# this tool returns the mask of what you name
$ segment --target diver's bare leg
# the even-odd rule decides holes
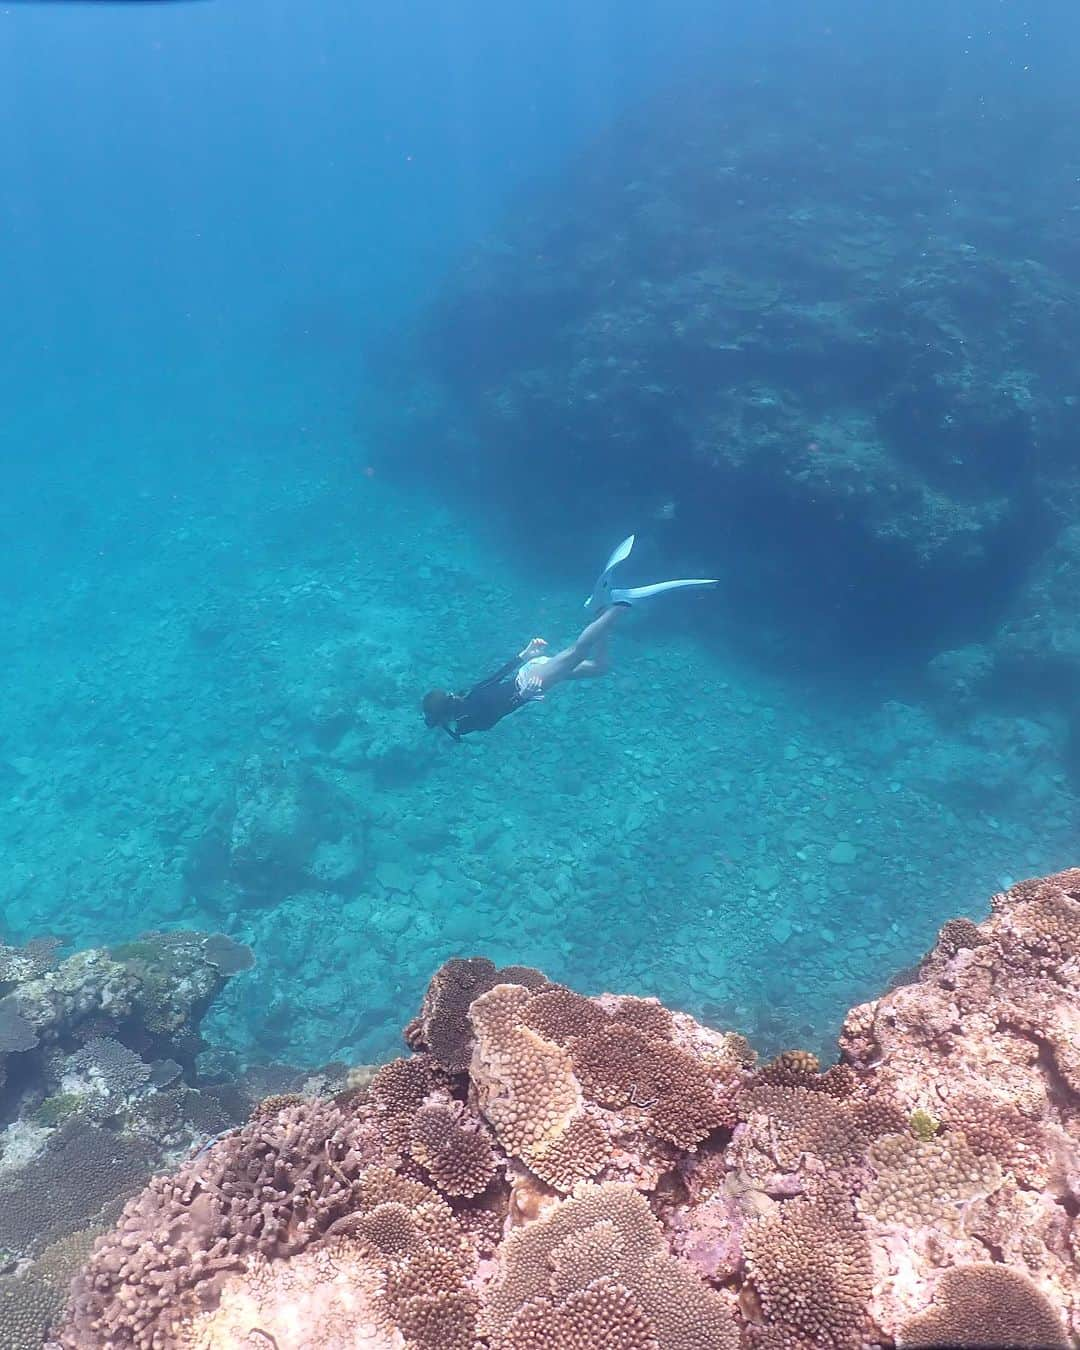
[[[602,677],[611,670],[610,645],[607,635],[594,647],[593,656],[582,661],[570,671],[567,680],[573,680]]]
[[[625,606],[615,605],[606,610],[583,630],[574,644],[560,652],[538,670],[537,675],[543,692],[564,680],[605,673],[602,669],[595,669],[597,665],[604,664],[606,658],[602,657],[599,662],[590,661],[593,652],[603,644]],[[586,662],[595,668],[578,673],[578,669]]]
[[[582,679],[602,677],[610,672],[610,663],[587,659],[577,664],[565,679],[569,681],[576,681]]]

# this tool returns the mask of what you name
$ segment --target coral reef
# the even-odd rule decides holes
[[[198,1078],[196,1060],[201,1048],[200,1023],[213,998],[223,989],[230,971],[250,962],[250,953],[220,934],[154,933],[120,947],[79,952],[60,960],[57,943],[35,942],[24,948],[0,948],[0,1262],[11,1275],[0,1276],[0,1331],[26,1344],[23,1330],[47,1302],[57,1278],[34,1273],[47,1249],[56,1249],[93,1225],[111,1204],[141,1188],[153,1168],[171,1164],[208,1135],[236,1122],[238,1106],[245,1115],[248,1103]]]
[[[271,1098],[249,1120],[127,1203],[116,1229],[100,1239],[77,1279],[54,1345],[62,1350],[223,1350],[258,1343],[386,1350],[534,1350],[722,1350],[739,1345],[803,1350],[939,1344],[1068,1346],[1080,1333],[1080,1038],[1080,870],[1018,885],[994,897],[988,920],[950,922],[912,980],[848,1014],[838,1063],[823,1070],[815,1056],[794,1050],[760,1066],[742,1036],[714,1031],[649,999],[579,995],[530,971],[455,959],[437,973],[408,1036],[414,1051],[330,1098]]]

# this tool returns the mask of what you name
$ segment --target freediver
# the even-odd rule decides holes
[[[613,588],[612,573],[630,554],[636,537],[632,534],[614,550],[585,605],[599,612],[571,645],[553,655],[546,655],[547,642],[536,637],[494,673],[461,693],[435,688],[423,696],[422,709],[427,727],[441,727],[457,742],[471,732],[490,730],[505,716],[527,704],[544,698],[549,690],[566,681],[604,676],[610,668],[608,637],[620,615],[638,601],[670,590],[717,585],[716,579],[683,579],[630,588]]]

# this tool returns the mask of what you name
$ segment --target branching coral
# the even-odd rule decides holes
[[[68,1328],[61,1342],[75,1350],[92,1345],[153,1346],[160,1318],[186,1306],[188,1294],[224,1273],[242,1267],[247,1255],[284,1256],[303,1250],[315,1237],[329,1232],[335,1220],[355,1211],[354,1183],[364,1166],[380,1158],[379,1140],[330,1102],[308,1102],[288,1106],[275,1115],[255,1117],[245,1129],[221,1140],[204,1154],[190,1161],[174,1178],[158,1176],[126,1207],[118,1229],[100,1244],[75,1287]]]

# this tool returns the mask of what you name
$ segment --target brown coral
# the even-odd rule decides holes
[[[635,1107],[645,1112],[647,1128],[657,1137],[687,1149],[705,1138],[715,1129],[730,1122],[730,1113],[712,1068],[670,1042],[656,1039],[628,1024],[612,1023],[582,1038],[573,1046],[573,1065],[587,1099],[609,1108]]]
[[[794,1170],[800,1167],[806,1155],[812,1155],[828,1168],[851,1166],[863,1160],[869,1141],[886,1129],[897,1129],[902,1123],[902,1116],[887,1103],[852,1103],[802,1085],[762,1083],[756,1081],[739,1096],[738,1110],[741,1117],[749,1122],[756,1137],[783,1170]]]
[[[776,1084],[801,1084],[818,1074],[820,1069],[820,1062],[817,1056],[809,1052],[797,1050],[783,1051],[758,1070],[758,1081]]]
[[[181,1342],[185,1348],[243,1345],[245,1341],[231,1338],[230,1327],[257,1326],[278,1345],[316,1345],[351,1350],[357,1343],[392,1350],[474,1350],[478,1299],[467,1286],[475,1261],[447,1204],[429,1188],[397,1177],[387,1168],[371,1168],[354,1189],[356,1208],[330,1224],[323,1239],[286,1260],[268,1261],[257,1252],[238,1263],[237,1273],[225,1280],[217,1306],[204,1315],[191,1307]]]
[[[672,1040],[674,1028],[674,1019],[672,1013],[655,999],[624,996],[615,1001],[612,1009],[615,1020],[636,1029],[652,1039],[661,1040]]]
[[[573,1116],[562,1132],[539,1145],[528,1148],[522,1154],[523,1159],[538,1177],[559,1191],[571,1191],[578,1182],[594,1178],[601,1172],[611,1156],[612,1149],[607,1133],[597,1118],[584,1114]]]
[[[998,1347],[1032,1347],[1041,1350],[1067,1350],[1069,1341],[1059,1314],[1026,1274],[1000,1265],[985,1264],[950,1268],[941,1274],[931,1308],[906,1324],[896,1339],[900,1347],[964,1346],[970,1350],[994,1350]]]
[[[965,1205],[975,1198],[993,1192],[1001,1182],[1000,1168],[995,1158],[977,1156],[962,1136],[942,1137],[923,1141],[906,1134],[890,1134],[876,1141],[869,1150],[869,1158],[877,1177],[863,1190],[859,1200],[860,1208],[884,1224],[915,1228],[930,1224],[943,1228],[954,1227],[961,1222]]]
[[[486,957],[455,958],[445,963],[433,977],[425,994],[420,1013],[406,1029],[406,1040],[415,1049],[427,1049],[441,1066],[449,1072],[458,1073],[468,1069],[472,1052],[472,1030],[468,1018],[469,1008],[475,999],[501,982],[512,983],[530,989],[543,987],[547,982],[543,974],[528,967],[512,967],[501,973]]]
[[[417,1055],[407,1059],[396,1059],[380,1067],[372,1077],[368,1086],[370,1098],[385,1116],[403,1116],[411,1118],[423,1104],[436,1081],[427,1056]]]
[[[855,1078],[849,1066],[842,1064],[830,1065],[823,1073],[816,1055],[796,1050],[783,1052],[757,1070],[753,1079],[754,1085],[765,1085],[782,1087],[801,1087],[826,1094],[837,1099],[848,1098],[854,1093],[856,1084]]]
[[[30,1274],[0,1275],[0,1344],[7,1350],[39,1350],[45,1341],[47,1328],[63,1306],[63,1294],[45,1281]]]
[[[573,1049],[573,1069],[589,1099],[605,1107],[619,1108],[633,1102],[648,1101],[651,1095],[647,1072],[654,1045],[644,1033],[630,1026],[613,1024],[599,1029],[585,1038]]]
[[[986,940],[975,923],[967,918],[958,917],[949,920],[944,924],[938,934],[937,949],[950,958],[963,948],[972,948],[982,945]]]
[[[610,1020],[602,1008],[591,1000],[568,989],[554,987],[536,994],[523,1009],[522,1020],[547,1039],[565,1046],[576,1038],[587,1034],[606,1024]]]
[[[961,1133],[975,1153],[995,1157],[1003,1168],[1009,1169],[1023,1182],[1035,1188],[1048,1184],[1048,1142],[1038,1123],[1025,1116],[1011,1102],[998,1102],[970,1093],[961,1093],[948,1098],[942,1110],[942,1120],[949,1130]]]
[[[504,1328],[527,1302],[550,1299],[553,1253],[560,1248],[569,1255],[563,1244],[603,1223],[605,1235],[616,1233],[618,1244],[616,1251],[620,1265],[639,1266],[661,1249],[660,1231],[645,1199],[631,1188],[610,1183],[585,1188],[581,1195],[556,1206],[547,1217],[511,1232],[501,1247],[499,1275],[488,1290],[483,1317],[484,1326],[493,1334]],[[609,1272],[590,1265],[590,1279]],[[563,1296],[572,1291],[572,1285],[561,1289]]]
[[[462,1127],[460,1114],[448,1105],[433,1104],[421,1108],[412,1119],[409,1150],[414,1160],[424,1167],[440,1191],[449,1196],[473,1197],[483,1193],[495,1176],[495,1159],[489,1140],[480,1132],[478,1121],[473,1128]]]
[[[840,1191],[822,1193],[813,1199],[797,1199],[783,1204],[775,1214],[760,1217],[748,1225],[745,1242],[747,1271],[766,1324],[799,1342],[840,1350],[861,1345],[867,1325],[866,1307],[872,1285],[872,1268],[869,1242],[848,1197]]]
[[[74,1350],[105,1343],[114,1346],[153,1346],[159,1317],[173,1315],[193,1290],[242,1265],[250,1253],[271,1257],[295,1254],[323,1234],[357,1203],[354,1179],[379,1153],[378,1138],[362,1120],[352,1118],[332,1102],[314,1101],[288,1107],[275,1116],[259,1117],[187,1163],[174,1178],[158,1176],[126,1207],[118,1229],[99,1245],[76,1285],[62,1344]]]
[[[581,1105],[581,1095],[567,1051],[523,1023],[522,1015],[530,997],[529,990],[517,985],[498,985],[473,1002],[469,1014],[476,1038],[471,1073],[481,1108],[503,1147],[515,1155],[546,1143],[563,1132]]]
[[[1064,1345],[1066,1313],[1080,1308],[1076,1227],[1080,965],[1069,954],[1080,872],[1023,885],[997,898],[989,921],[948,930],[911,981],[848,1016],[841,1064],[822,1069],[810,1055],[789,1051],[755,1073],[748,1046],[648,1000],[580,996],[531,974],[500,982],[491,963],[450,963],[412,1036],[418,1044],[469,1047],[469,1079],[429,1052],[381,1068],[365,1093],[325,1101],[279,1100],[167,1179],[154,1181],[90,1260],[61,1341],[64,1350],[229,1346],[228,1326],[258,1327],[280,1342],[345,1350],[360,1335],[380,1350],[549,1350],[726,1350],[741,1332],[747,1350],[846,1350],[867,1342],[927,1344],[944,1335],[1032,1337]]]
[[[510,1234],[502,1246],[499,1274],[489,1290],[481,1323],[497,1345],[520,1348],[554,1344],[589,1350],[606,1350],[611,1342],[581,1334],[579,1341],[540,1341],[536,1337],[566,1329],[563,1314],[575,1295],[602,1282],[612,1307],[621,1306],[638,1337],[648,1331],[665,1350],[727,1350],[737,1345],[737,1331],[726,1303],[688,1268],[668,1254],[659,1226],[644,1198],[628,1187],[610,1183],[582,1189],[578,1195],[560,1204],[546,1217]],[[638,1318],[636,1308],[648,1319],[644,1323]],[[615,1298],[614,1286],[626,1292]]]
[[[583,1350],[661,1350],[652,1325],[640,1302],[630,1290],[613,1279],[602,1277],[569,1294],[558,1306],[543,1300],[528,1304],[518,1312],[506,1330],[493,1343],[497,1350]]]

